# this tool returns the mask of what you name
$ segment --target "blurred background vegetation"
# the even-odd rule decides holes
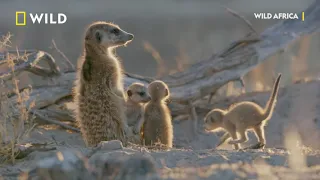
[[[11,31],[13,49],[17,46],[21,49],[37,49],[46,51],[52,54],[63,67],[60,55],[52,48],[52,40],[54,40],[59,49],[75,64],[82,51],[82,39],[85,27],[92,22],[97,20],[110,21],[115,23],[125,30],[135,35],[134,41],[125,48],[120,48],[117,53],[121,58],[126,71],[142,75],[157,77],[183,70],[193,63],[207,59],[214,53],[219,51],[232,42],[246,35],[249,31],[248,27],[240,20],[224,10],[221,5],[227,6],[245,17],[252,22],[254,28],[259,32],[275,23],[275,20],[255,20],[253,14],[255,12],[302,12],[313,0],[227,0],[164,0],[160,1],[142,0],[54,0],[0,0],[0,35]],[[283,80],[284,85],[300,79],[319,76],[319,56],[320,38],[318,34],[312,37],[308,37],[290,47],[286,53],[272,57],[247,75],[244,79],[246,86],[246,90],[267,90],[273,85],[273,76],[279,72],[286,74]],[[24,27],[15,26],[15,11],[40,12],[58,12],[65,13],[68,18],[67,23],[62,25],[28,25]],[[231,94],[237,91],[238,84],[229,83],[226,93]],[[21,83],[29,83],[34,77],[25,76]]]

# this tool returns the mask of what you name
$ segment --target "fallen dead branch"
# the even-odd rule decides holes
[[[305,10],[305,21],[284,20],[267,29],[258,36],[259,38],[245,37],[231,44],[219,53],[206,60],[201,61],[191,66],[187,70],[170,75],[165,76],[160,79],[167,83],[170,88],[171,94],[171,102],[169,105],[173,116],[190,113],[190,101],[196,110],[201,104],[195,105],[195,102],[200,100],[204,97],[214,93],[221,87],[230,82],[235,81],[243,82],[241,78],[258,65],[265,61],[268,57],[278,53],[284,52],[283,50],[293,42],[298,40],[303,36],[319,32],[320,28],[320,1],[315,1],[310,7]],[[53,105],[61,103],[61,99],[69,98],[71,101],[73,83],[75,79],[75,72],[61,73],[52,56],[45,52],[41,51],[34,51],[29,53],[26,61],[17,59],[18,63],[15,68],[15,72],[28,71],[39,76],[46,77],[55,77],[55,85],[49,87],[43,86],[39,88],[33,88],[33,91],[27,104],[34,101],[36,106],[31,110],[35,111],[39,109],[43,110]],[[126,87],[134,82],[140,82],[146,84],[150,83],[153,79],[151,78],[125,73],[125,77],[124,82]],[[46,61],[50,68],[41,67],[36,64],[40,61]],[[0,77],[8,77],[12,74],[10,71],[0,73]],[[7,53],[2,53],[0,56],[0,63],[6,59]],[[14,103],[15,95],[10,98]],[[56,121],[47,120],[43,120],[54,123]],[[57,119],[60,116],[56,115]]]
[[[79,129],[66,124],[53,119],[51,119],[47,117],[39,112],[35,110],[31,110],[31,114],[32,112],[35,116],[43,121],[45,121],[51,124],[59,125],[60,126],[66,129],[72,130],[77,132],[81,132],[80,131]]]
[[[56,147],[49,146],[53,143],[28,143],[26,144],[18,144],[14,145],[13,149],[12,149],[10,144],[6,145],[5,146],[5,147],[1,149],[0,154],[2,158],[0,160],[1,163],[6,162],[11,158],[10,155],[13,151],[14,155],[14,158],[17,159],[22,159],[26,157],[31,153],[37,151],[42,151],[40,152],[56,150]]]
[[[4,72],[0,72],[0,78],[4,79],[5,80],[10,80],[14,74],[11,72],[15,72],[17,74],[22,73],[20,72],[26,71],[30,72],[36,75],[48,78],[56,76],[60,76],[61,74],[60,70],[55,61],[51,55],[43,51],[26,51],[24,56],[17,55],[17,54],[22,51],[11,51],[4,54],[5,53],[0,53],[0,63],[1,61],[5,62],[5,61],[10,58],[8,56],[16,55],[16,58],[12,60],[15,62],[15,66],[13,71],[9,70]],[[42,67],[37,65],[40,61],[45,61],[49,66],[49,68]]]

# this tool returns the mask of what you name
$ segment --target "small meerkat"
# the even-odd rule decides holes
[[[152,99],[147,92],[147,88],[144,84],[140,83],[132,83],[128,88],[126,92],[127,96],[126,107],[126,112],[127,122],[130,128],[133,127],[133,130],[134,134],[130,134],[130,136],[128,140],[132,143],[139,144],[141,144],[142,134],[143,116],[143,109],[144,111],[143,105]]]
[[[143,136],[145,145],[155,145],[156,143],[160,143],[172,149],[173,137],[173,130],[171,114],[166,102],[170,95],[169,88],[163,81],[157,80],[152,82],[148,86],[148,92],[152,99],[145,105],[144,112]]]
[[[75,83],[75,101],[77,105],[76,114],[76,119],[79,123],[80,129],[84,140],[87,146],[95,146],[102,141],[115,140],[119,140],[126,144],[126,133],[128,130],[125,113],[124,103],[126,99],[123,86],[123,76],[122,68],[120,63],[113,53],[115,48],[120,46],[124,46],[131,41],[134,37],[133,35],[123,30],[118,26],[114,24],[105,22],[96,22],[88,26],[85,34],[84,45],[84,52],[82,57],[78,62],[77,79]]]
[[[234,105],[227,110],[217,109],[212,110],[205,116],[204,121],[204,127],[206,130],[213,131],[223,130],[227,131],[222,137],[218,146],[223,143],[231,137],[233,139],[227,143],[234,145],[234,148],[237,149],[241,148],[240,144],[248,141],[247,130],[253,130],[258,140],[258,143],[247,148],[256,149],[264,148],[266,144],[264,128],[267,122],[272,116],[276,104],[280,81],[281,77],[281,74],[279,74],[274,84],[273,90],[271,95],[264,109],[257,104],[252,102],[246,101],[238,103]],[[239,133],[240,137],[237,137]]]
[[[127,89],[126,94],[127,92],[126,110],[127,122],[129,126],[134,126],[134,129],[135,133],[141,132],[140,131],[141,125],[143,124],[142,120],[143,108],[143,104],[149,102],[151,99],[147,91],[147,87],[144,84],[140,83],[132,83]]]

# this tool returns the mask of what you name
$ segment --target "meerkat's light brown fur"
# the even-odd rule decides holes
[[[114,24],[105,22],[95,22],[88,27],[85,34],[84,45],[84,53],[78,64],[77,80],[75,84],[75,102],[77,103],[76,118],[79,123],[80,129],[84,140],[87,146],[96,146],[99,142],[118,139],[124,143],[126,143],[126,137],[125,133],[128,129],[124,109],[125,95],[123,91],[123,84],[122,69],[119,62],[112,52],[114,48],[125,45],[133,39],[133,35],[124,31],[118,26]]]
[[[164,82],[157,80],[149,84],[148,88],[148,92],[151,96],[151,100],[145,105],[144,114],[144,118],[143,131],[144,141],[145,145],[154,145],[158,143],[162,144],[172,149],[173,137],[173,128],[171,118],[171,114],[169,109],[165,101],[169,98],[169,88]]]
[[[132,83],[128,88],[126,92],[127,92],[126,110],[127,120],[129,126],[136,126],[142,117],[143,105],[144,104],[151,100],[151,99],[147,91],[147,87],[144,84],[140,83]]]
[[[215,131],[221,129],[227,131],[221,139],[218,146],[231,137],[233,140],[229,141],[229,144],[233,144],[236,150],[240,148],[240,144],[248,141],[247,130],[251,129],[254,131],[259,142],[255,145],[248,147],[255,149],[260,148],[264,148],[266,144],[264,128],[267,122],[272,116],[274,108],[276,104],[280,81],[281,77],[280,73],[275,82],[272,93],[264,109],[257,104],[252,102],[245,101],[234,105],[228,110],[214,109],[207,114],[204,119],[205,123],[204,125],[206,130]],[[237,137],[239,133],[240,137]]]
[[[126,114],[127,120],[129,127],[133,127],[134,134],[133,137],[129,138],[129,141],[136,144],[141,144],[141,129],[144,121],[143,120],[143,116],[144,104],[151,100],[151,99],[147,91],[147,87],[144,84],[140,83],[132,83],[127,89],[126,94],[127,92],[126,110]]]

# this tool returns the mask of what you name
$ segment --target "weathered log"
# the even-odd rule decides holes
[[[292,42],[298,40],[303,36],[319,32],[320,26],[320,1],[315,1],[310,7],[305,10],[305,20],[289,20],[281,21],[261,33],[259,37],[246,37],[231,44],[224,50],[208,59],[193,65],[184,71],[160,78],[169,85],[171,93],[171,103],[169,104],[173,116],[190,112],[193,105],[190,106],[190,102],[194,103],[195,101],[216,91],[221,87],[231,81],[242,81],[242,77],[258,65],[265,61],[268,57],[280,52],[284,52],[284,49]],[[28,71],[38,75],[55,79],[55,85],[49,86],[34,86],[30,98],[27,102],[27,105],[34,101],[36,105],[33,109],[43,109],[53,104],[59,104],[61,100],[67,98],[71,99],[73,83],[75,79],[75,72],[61,73],[52,56],[42,51],[34,51],[29,54],[28,61],[14,60],[18,62],[15,68],[15,72]],[[145,84],[149,83],[154,79],[126,73],[125,76],[125,87],[134,82],[140,82]],[[40,67],[36,65],[39,60],[44,60],[49,64],[50,69]],[[1,73],[0,77],[11,77],[12,71]],[[7,54],[0,54],[0,63],[7,58]],[[9,98],[16,103],[15,96]],[[50,116],[54,116],[53,111]]]

